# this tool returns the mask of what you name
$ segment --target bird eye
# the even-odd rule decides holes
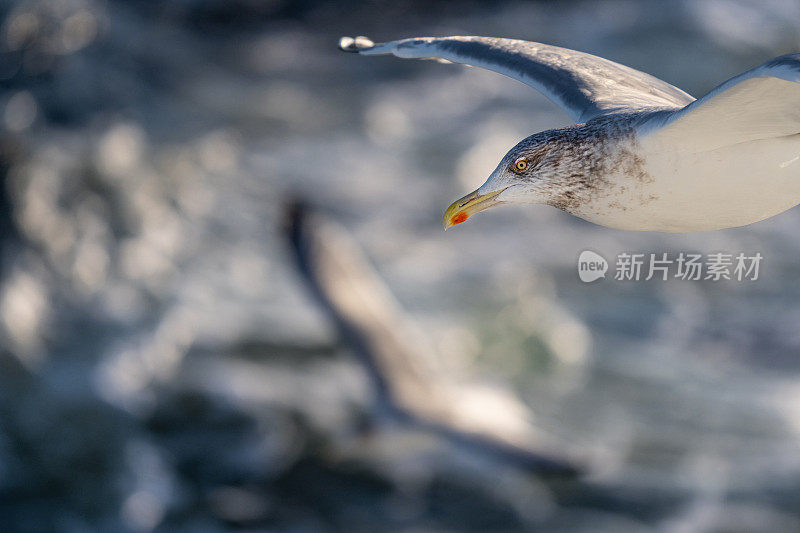
[[[528,167],[529,165],[528,161],[524,158],[519,158],[521,159],[516,160],[514,164],[514,169],[519,172],[525,171]]]

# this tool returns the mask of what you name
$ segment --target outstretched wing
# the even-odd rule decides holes
[[[583,122],[597,116],[611,113],[663,109],[671,110],[681,108],[694,100],[689,94],[655,77],[599,57],[568,49],[532,42],[509,39],[471,36],[456,36],[440,38],[427,37],[406,39],[376,45],[364,37],[353,38],[343,37],[340,42],[340,49],[367,55],[391,54],[404,58],[432,58],[484,68],[516,79],[536,89],[560,106],[577,122]]]
[[[677,111],[656,113],[640,127],[641,142],[651,144],[653,150],[681,150],[701,152],[750,141],[800,134],[800,54],[788,54],[771,60],[725,82],[700,99]]]

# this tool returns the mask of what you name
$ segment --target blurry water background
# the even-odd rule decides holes
[[[800,4],[792,0],[726,1],[473,2],[438,4],[410,0],[370,2],[175,0],[168,1],[30,0],[2,3],[0,39],[0,235],[3,241],[0,298],[0,523],[10,530],[112,530],[219,531],[232,529],[306,531],[446,530],[671,531],[800,531],[800,211],[793,210],[751,227],[690,235],[630,233],[597,227],[545,206],[490,211],[444,234],[439,217],[449,202],[480,184],[509,147],[532,132],[569,124],[568,118],[545,98],[520,83],[475,68],[341,54],[335,47],[339,36],[365,34],[378,41],[421,35],[479,34],[536,40],[594,53],[656,75],[698,96],[735,74],[780,54],[800,50]],[[447,372],[511,388],[533,409],[536,426],[562,449],[589,459],[589,474],[577,481],[547,480],[453,450],[449,443],[401,428],[370,430],[371,386],[296,274],[280,233],[282,202],[299,193],[352,230],[415,323],[432,341],[431,359]],[[579,282],[575,262],[585,248],[611,259],[621,252],[762,252],[764,262],[757,282]]]

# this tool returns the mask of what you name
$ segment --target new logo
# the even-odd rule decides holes
[[[605,274],[608,269],[608,262],[600,255],[590,250],[586,250],[580,253],[578,261],[578,276],[582,282],[589,283],[601,278],[605,278]]]

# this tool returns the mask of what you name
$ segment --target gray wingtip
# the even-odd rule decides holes
[[[368,38],[364,36],[357,36],[356,38],[345,36],[340,38],[339,43],[339,49],[346,52],[357,53],[363,50],[374,47],[374,43]]]

